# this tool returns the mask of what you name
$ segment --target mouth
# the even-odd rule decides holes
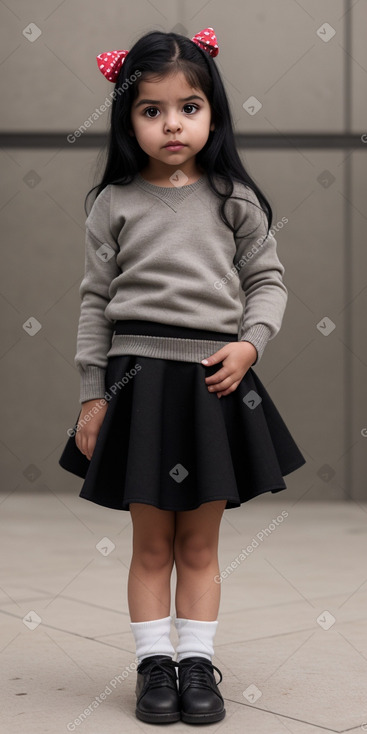
[[[164,146],[164,147],[166,150],[175,151],[179,151],[186,147],[184,144],[180,143],[172,143]]]

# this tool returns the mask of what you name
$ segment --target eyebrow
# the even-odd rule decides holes
[[[142,99],[135,105],[135,109],[144,104],[161,104],[160,100]],[[200,100],[204,102],[204,99],[198,95],[193,95],[191,96],[186,98],[182,98],[178,100],[181,102],[187,102],[191,100],[196,99]]]

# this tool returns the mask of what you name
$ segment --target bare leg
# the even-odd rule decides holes
[[[219,609],[221,586],[214,581],[214,577],[219,574],[218,557],[218,543],[221,518],[226,504],[226,499],[204,503],[195,510],[176,512],[176,531],[174,543],[174,558],[176,565],[177,576],[176,595],[176,616],[180,618],[208,621],[213,621],[217,619]]]
[[[170,615],[170,581],[173,564],[173,544],[175,529],[175,513],[171,511],[165,511],[144,503],[131,503],[129,507],[133,525],[133,551],[128,580],[128,600],[130,616],[132,622],[148,621],[165,617]]]

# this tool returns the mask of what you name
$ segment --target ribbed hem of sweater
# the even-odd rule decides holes
[[[263,324],[256,324],[245,331],[241,336],[240,341],[248,341],[254,345],[257,350],[258,354],[253,366],[259,363],[265,348],[269,340],[271,333],[271,329],[267,325]]]
[[[229,343],[228,341],[203,340],[177,337],[168,337],[145,335],[135,335],[115,334],[112,341],[112,345],[107,356],[113,356],[125,354],[131,354],[156,358],[177,360],[191,362],[200,362]]]
[[[105,377],[106,369],[91,365],[87,365],[86,369],[80,370],[80,395],[79,402],[82,403],[94,399],[99,399],[104,397],[106,391],[105,388]]]
[[[129,355],[198,363],[231,342],[210,340],[190,339],[174,337],[165,337],[145,335],[134,335],[114,334],[111,347],[106,357]],[[106,393],[105,384],[105,369],[91,365],[81,371],[80,403],[90,400],[103,398]],[[254,345],[257,351],[257,360],[252,364],[257,364],[260,360],[271,332],[270,328],[263,324],[259,324],[249,328],[242,335],[240,341],[249,341]]]

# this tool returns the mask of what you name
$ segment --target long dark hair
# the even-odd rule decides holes
[[[250,188],[255,193],[268,220],[268,233],[272,222],[272,210],[269,202],[244,167],[236,149],[232,118],[225,90],[215,61],[208,52],[201,49],[189,39],[173,32],[152,31],[144,35],[134,44],[126,57],[116,80],[111,111],[111,122],[107,142],[107,158],[102,180],[87,193],[84,206],[87,215],[86,201],[92,190],[97,189],[96,198],[107,185],[112,184],[122,185],[130,183],[138,172],[147,166],[149,159],[136,140],[128,132],[131,127],[130,109],[139,92],[139,82],[149,77],[160,79],[169,74],[176,72],[182,72],[190,86],[200,89],[204,92],[210,104],[215,129],[211,131],[204,147],[196,156],[197,165],[206,172],[211,189],[222,199],[220,210],[222,221],[234,231],[225,214],[225,203],[233,193],[233,185],[235,181],[241,182]],[[219,176],[225,186],[225,191],[217,189],[214,176]],[[106,149],[100,152],[106,153]]]

